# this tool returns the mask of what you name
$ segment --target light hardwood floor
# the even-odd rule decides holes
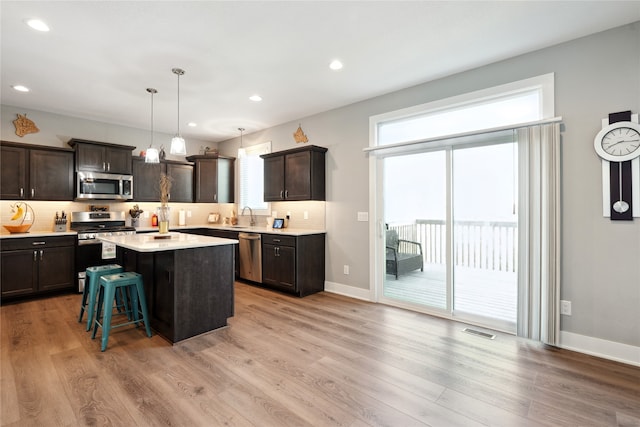
[[[1,351],[1,426],[111,425],[116,426],[368,426],[466,426],[485,425],[508,426],[640,426],[640,368],[557,349],[498,333],[495,341],[462,332],[462,324],[394,308],[323,293],[300,299],[236,282],[236,312],[228,327],[171,346],[158,335],[147,339],[142,328],[114,330],[106,352],[100,353],[99,339],[93,340],[77,321],[80,295],[68,295],[0,307]]]

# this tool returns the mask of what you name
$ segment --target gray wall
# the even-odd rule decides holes
[[[70,148],[67,142],[73,138],[125,145],[135,146],[137,148],[131,152],[135,155],[149,146],[151,138],[149,129],[139,129],[45,112],[6,105],[1,105],[0,140],[47,146]],[[28,119],[33,120],[40,132],[25,135],[22,137],[16,136],[13,121],[17,118],[17,114],[26,114]],[[169,148],[172,135],[154,132],[154,147],[159,149],[163,144],[169,160],[184,160],[184,156],[178,157],[169,154]],[[187,155],[198,154],[200,146],[218,147],[216,143],[186,138]]]
[[[562,316],[561,329],[572,333],[640,347],[640,219],[630,222],[613,222],[602,216],[601,166],[593,148],[593,138],[601,128],[601,119],[611,112],[626,110],[640,111],[640,23],[636,23],[396,92],[245,136],[245,146],[271,140],[275,151],[295,146],[292,134],[300,123],[312,144],[328,147],[328,193],[326,209],[327,247],[326,281],[352,286],[359,289],[370,289],[368,224],[356,221],[356,213],[369,208],[368,160],[362,149],[368,146],[370,116],[551,72],[555,73],[555,114],[563,117],[562,138],[562,185],[563,259],[561,298],[572,301],[572,317]],[[232,155],[239,144],[235,139],[220,144],[220,151]],[[343,264],[351,265],[350,275],[343,275]]]
[[[551,72],[556,74],[556,115],[563,116],[562,201],[563,240],[562,255],[563,262],[561,298],[573,301],[573,316],[562,316],[561,330],[575,334],[640,347],[640,219],[630,222],[612,222],[601,215],[601,183],[600,162],[593,149],[593,138],[600,129],[601,119],[611,112],[626,110],[640,111],[640,22],[528,54],[331,111],[297,120],[243,137],[245,146],[272,140],[274,151],[296,146],[292,135],[300,123],[312,144],[328,147],[326,220],[327,238],[326,281],[351,287],[356,295],[370,288],[368,222],[357,222],[356,213],[369,210],[368,158],[361,150],[368,146],[370,116]],[[10,122],[21,109],[2,106],[2,138],[59,146],[71,136],[119,143],[122,137],[132,136],[125,143],[143,148],[148,144],[148,133],[79,119],[50,115],[48,125],[55,133],[29,135],[21,139],[15,136]],[[236,138],[218,145],[222,154],[235,155],[240,139]],[[200,142],[190,142],[189,153],[197,152]],[[25,111],[44,129],[35,112]],[[350,265],[350,275],[343,275],[343,264]]]

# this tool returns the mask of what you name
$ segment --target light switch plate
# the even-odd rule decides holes
[[[368,220],[368,212],[358,212],[357,215],[357,220],[363,222],[367,222]]]

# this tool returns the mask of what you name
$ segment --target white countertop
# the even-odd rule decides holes
[[[33,230],[29,230],[29,232],[23,233],[9,233],[3,226],[0,232],[0,238],[27,238],[31,237],[36,238],[42,237],[63,236],[75,236],[78,234],[74,231],[58,232],[47,230],[39,230],[41,231]]]
[[[166,238],[158,238],[161,233],[150,233],[122,236],[111,236],[101,237],[100,240],[139,252],[153,252],[194,248],[224,245],[237,244],[238,240],[204,236],[173,232],[170,232],[161,236],[169,236]]]
[[[240,232],[261,233],[299,236],[317,234],[323,234],[327,232],[323,230],[306,229],[294,228],[274,229],[270,227],[262,226],[253,226],[235,225],[237,226],[218,224],[207,223],[203,224],[192,224],[184,226],[170,226],[170,231],[176,231],[200,228],[214,229],[219,230],[224,230]],[[157,231],[158,227],[136,227],[136,232],[143,233],[149,231]]]

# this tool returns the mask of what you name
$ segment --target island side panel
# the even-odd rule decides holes
[[[123,265],[126,271],[135,271],[143,275],[146,296],[151,326],[157,333],[174,343],[227,325],[227,319],[234,315],[234,270],[235,266],[234,245],[223,245],[210,247],[153,252],[138,252],[133,250],[117,248],[123,255]]]
[[[202,248],[174,250],[175,313],[174,338],[175,342],[228,325],[226,320],[234,315],[234,280],[235,276],[234,245],[223,245]]]
[[[143,277],[146,298],[151,327],[158,333],[170,341],[175,343],[174,324],[174,296],[173,251],[169,251],[153,253],[144,253],[118,247],[118,251],[123,251],[123,266],[126,271],[134,271],[140,273]]]

